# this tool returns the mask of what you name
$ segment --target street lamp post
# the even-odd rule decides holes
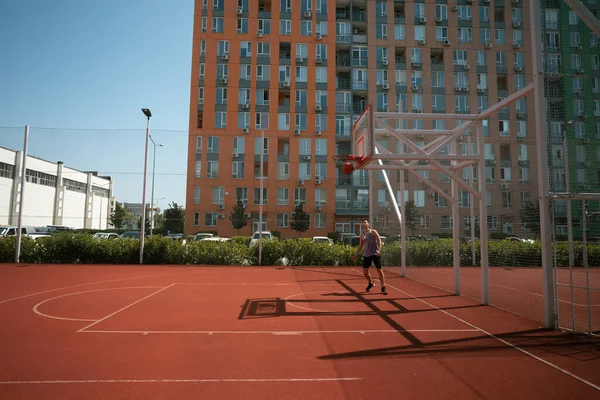
[[[154,205],[154,189],[155,175],[155,171],[156,149],[157,145],[154,141],[150,135],[149,138],[153,145],[153,169],[152,173],[151,196],[151,216],[150,231],[150,235],[154,234],[153,233],[154,223],[155,210]],[[164,146],[162,144],[158,144],[159,148]]]
[[[142,111],[147,118],[146,134],[144,163],[143,182],[142,205],[141,225],[140,230],[140,244],[139,259],[140,264],[143,264],[143,254],[145,238],[146,206],[146,176],[147,172],[148,152],[148,147],[150,135],[150,119],[152,115],[150,110],[146,108],[142,108]]]

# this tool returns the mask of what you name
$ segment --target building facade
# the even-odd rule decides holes
[[[287,237],[298,236],[289,226],[292,210],[299,201],[310,215],[311,228],[304,236],[323,235],[333,231],[357,232],[362,217],[369,215],[369,196],[386,197],[379,173],[371,181],[367,171],[355,171],[352,176],[344,175],[331,158],[336,154],[352,154],[350,127],[369,103],[378,111],[414,111],[416,119],[406,122],[406,127],[416,129],[453,129],[455,121],[425,121],[417,119],[420,112],[466,114],[480,112],[531,82],[531,47],[529,41],[529,10],[521,0],[496,1],[482,0],[436,1],[296,0],[195,0],[186,211],[186,232],[215,231],[224,236],[237,235],[228,218],[237,200],[245,201],[252,223],[239,233],[247,235],[259,228],[260,180],[263,176],[263,227]],[[520,223],[521,207],[537,196],[533,101],[526,97],[490,117],[484,124],[486,167],[488,226],[492,235],[529,235]],[[452,234],[451,211],[446,202],[414,179],[408,179],[405,188],[421,213],[421,234],[442,236]],[[428,177],[449,191],[451,181],[437,171]],[[461,199],[461,227],[469,218],[470,198]],[[260,165],[261,153],[264,164],[262,175]]]
[[[76,229],[107,229],[109,216],[114,208],[113,186],[114,182],[110,178],[97,176],[94,172],[83,172],[64,166],[62,162],[55,163],[34,157],[28,156],[26,163],[26,172],[22,213],[22,226],[43,226],[52,225],[65,226]],[[21,186],[21,176],[23,152],[0,147],[0,225],[17,225],[20,210]]]

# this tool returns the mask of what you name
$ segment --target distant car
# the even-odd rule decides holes
[[[206,238],[211,238],[215,237],[215,235],[211,233],[197,233],[194,238],[194,240],[199,241],[197,240],[202,240]]]
[[[316,236],[312,237],[312,242],[315,243],[326,243],[330,245],[333,245],[333,240],[327,237],[323,236]]]
[[[352,246],[358,246],[360,242],[360,236],[356,235],[351,235],[353,236],[348,236],[344,237],[343,242],[344,244]]]
[[[18,227],[16,226],[0,226],[0,237],[11,236],[16,236],[18,231]],[[21,226],[21,234],[24,236],[28,236],[32,234],[36,233],[36,228],[32,227]]]
[[[270,231],[266,231],[258,232],[259,231],[255,232],[250,242],[249,246],[251,247],[258,243],[261,233],[262,235],[262,239],[265,240],[272,240],[273,236],[271,232]]]
[[[119,235],[116,233],[96,232],[93,236],[94,239],[115,239],[119,238]]]
[[[122,234],[121,234],[120,238],[129,239],[136,239],[140,238],[140,231],[127,231]]]
[[[527,239],[516,237],[506,237],[504,240],[516,242],[530,243],[534,243],[535,241],[532,239]]]
[[[214,237],[206,237],[201,239],[200,240],[200,241],[207,242],[227,242],[232,240],[230,238]]]

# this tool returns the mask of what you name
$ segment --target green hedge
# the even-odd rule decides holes
[[[139,260],[139,240],[128,239],[102,240],[93,239],[91,235],[64,232],[35,240],[23,238],[21,248],[21,261],[25,263],[110,264],[137,264]],[[229,242],[189,241],[185,246],[182,242],[159,236],[147,237],[144,252],[144,263],[149,264],[171,264],[175,265],[196,264],[219,265],[258,265],[258,246],[249,247],[250,237],[234,237]],[[340,244],[312,243],[310,239],[296,239],[263,241],[261,265],[322,266],[340,266],[360,265],[362,259],[352,260],[357,248]],[[541,248],[539,240],[532,243],[501,241],[489,241],[488,262],[492,266],[541,266]],[[440,239],[433,241],[407,241],[407,266],[451,266],[453,262],[453,244],[451,239]],[[393,242],[384,246],[382,253],[382,264],[389,266],[400,266],[401,252],[401,242]],[[0,238],[0,262],[14,262],[16,237]],[[568,266],[568,243],[555,243],[554,250],[559,266]],[[600,266],[600,243],[588,244],[588,261],[590,266]],[[462,242],[460,249],[461,265],[472,266],[471,244]],[[583,265],[583,245],[574,243],[575,266]],[[479,242],[476,242],[476,258],[480,257]]]

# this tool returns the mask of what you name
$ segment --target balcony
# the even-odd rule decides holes
[[[336,113],[351,113],[352,111],[352,105],[350,104],[336,104]]]

